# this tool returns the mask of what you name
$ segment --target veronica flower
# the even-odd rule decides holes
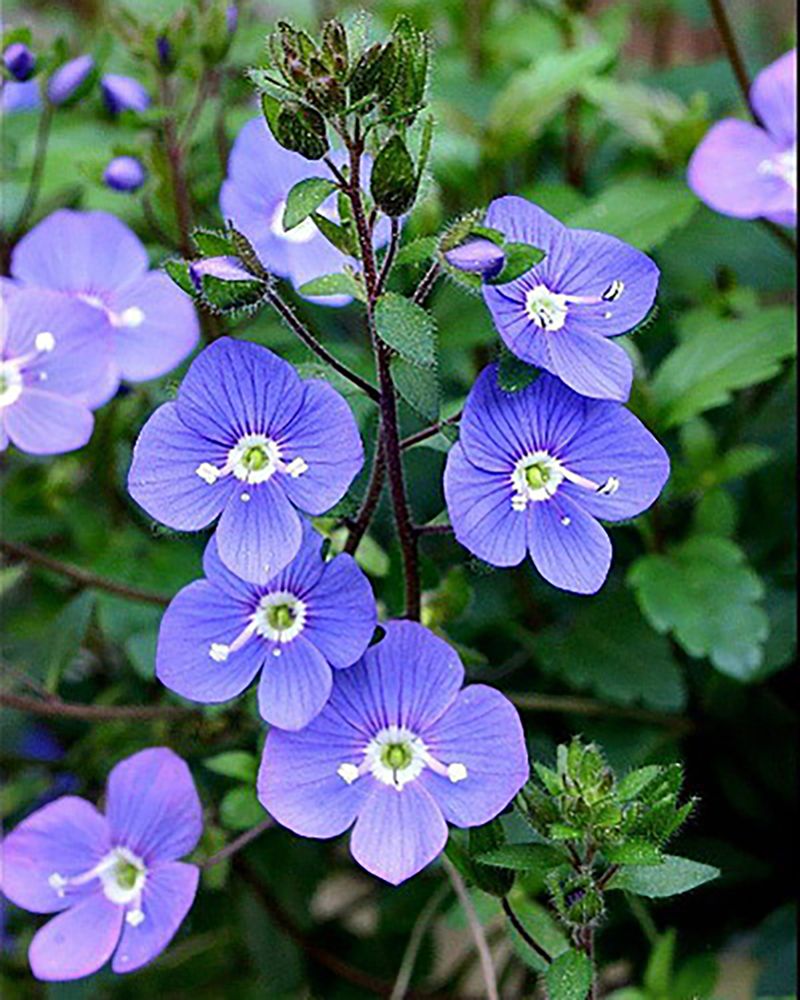
[[[533,384],[513,394],[499,389],[495,364],[483,371],[469,395],[460,424],[460,440],[449,452],[444,479],[445,496],[457,540],[478,557],[498,567],[518,565],[529,553],[538,572],[555,587],[587,595],[598,590],[609,572],[612,552],[610,539],[597,520],[618,521],[640,514],[656,500],[669,475],[669,460],[663,448],[638,420],[619,403],[582,398],[552,377],[542,374]]]
[[[322,537],[306,522],[299,552],[287,568],[262,586],[242,581],[221,563],[213,536],[204,553],[204,580],[192,582],[174,598],[161,621],[155,673],[167,687],[184,697],[204,703],[224,702],[240,694],[260,672],[258,696],[260,713],[269,724],[292,731],[303,727],[324,707],[332,686],[332,668],[347,668],[361,656],[372,637],[377,619],[371,586],[350,555],[341,554],[326,564],[321,557]]]
[[[726,119],[715,124],[696,149],[689,164],[688,181],[693,192],[715,211],[738,218],[749,219],[763,217],[782,225],[796,226],[797,178],[797,52],[792,50],[765,69],[756,77],[750,92],[750,102],[762,121],[764,127],[734,119]]]
[[[0,309],[0,450],[5,449],[11,440],[21,451],[39,455],[69,452],[88,443],[93,427],[92,410],[107,400],[116,389],[116,380],[109,380],[111,350],[100,319],[91,307],[56,293],[38,290],[13,290],[9,296],[4,286]]]
[[[115,74],[107,74],[102,77],[100,82],[104,103],[111,114],[116,115],[127,110],[139,112],[145,111],[150,105],[151,101],[149,94],[141,83],[134,78]]]
[[[345,262],[356,263],[330,244],[310,218],[289,230],[284,229],[283,220],[287,196],[294,185],[303,179],[319,175],[319,165],[281,147],[273,137],[263,119],[259,118],[246,123],[237,137],[229,158],[228,175],[221,188],[220,205],[222,214],[249,238],[266,268],[278,276],[290,279],[295,289],[319,276],[341,271]],[[318,210],[324,216],[338,221],[335,192]],[[375,246],[382,246],[388,241],[388,222],[384,219],[376,227]],[[313,298],[326,305],[339,306],[351,301],[351,297],[338,295]],[[363,184],[368,185],[370,161],[366,156],[363,161]],[[332,159],[341,168],[345,158],[343,153],[334,153]]]
[[[447,840],[447,821],[462,828],[485,824],[506,807],[528,778],[528,762],[522,728],[517,712],[503,694],[479,684],[460,691],[465,671],[453,648],[414,621],[386,623],[385,637],[348,670],[336,672],[329,703],[307,727],[296,734],[274,729],[268,733],[258,778],[258,799],[277,821],[304,837],[323,838],[336,837],[354,824],[350,845],[354,859],[367,870],[395,885],[408,879],[440,854]]]
[[[245,580],[263,584],[293,560],[301,544],[302,526],[298,510],[316,516],[325,512],[341,499],[363,464],[363,449],[356,422],[345,400],[326,381],[301,379],[292,366],[262,346],[222,337],[203,351],[191,365],[175,400],[159,407],[144,426],[135,447],[128,485],[131,495],[153,517],[172,528],[197,531],[220,517],[216,540],[220,558],[227,567]]]
[[[75,97],[84,86],[95,68],[95,61],[91,55],[85,54],[73,59],[58,67],[47,82],[47,97],[54,105],[61,105]]]
[[[479,274],[487,278],[493,277],[500,273],[505,263],[505,254],[502,248],[486,238],[472,238],[448,251],[443,254],[450,265],[466,272]]]
[[[56,289],[70,294],[96,308],[105,319],[105,328],[113,343],[113,359],[119,377],[134,382],[151,379],[166,374],[188,355],[197,343],[199,333],[198,320],[191,300],[162,271],[150,271],[147,251],[135,234],[121,221],[109,213],[60,210],[48,216],[20,240],[12,254],[11,275],[18,283]]]
[[[30,944],[29,959],[33,975],[40,980],[63,981],[91,975],[112,958],[113,972],[129,973],[151,961],[169,944],[195,898],[199,874],[197,867],[177,860],[194,849],[202,830],[201,806],[187,765],[167,748],[149,748],[131,756],[114,767],[107,780],[105,816],[84,799],[67,795],[40,809],[17,826],[2,842],[2,892],[11,902],[33,913],[58,914],[38,931]]]
[[[143,185],[147,177],[147,173],[141,161],[134,157],[125,155],[113,158],[107,165],[103,174],[104,183],[114,190],[123,192],[136,191]]]
[[[31,79],[24,82],[6,81],[0,92],[0,110],[5,114],[11,114],[38,109],[41,105],[39,82],[35,79]]]
[[[14,42],[7,47],[3,53],[3,61],[7,70],[16,81],[23,82],[28,80],[34,72],[36,65],[36,57],[24,42]]]
[[[484,224],[501,231],[508,241],[526,243],[544,250],[546,257],[522,276],[501,286],[483,286],[483,296],[503,341],[516,356],[555,375],[576,392],[589,397],[627,400],[633,376],[632,363],[624,350],[609,339],[631,330],[647,316],[655,297],[659,276],[657,265],[644,254],[612,236],[587,230],[569,229],[535,205],[520,197],[506,196],[491,202]]]

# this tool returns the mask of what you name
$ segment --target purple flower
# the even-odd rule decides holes
[[[159,62],[162,67],[167,69],[171,69],[173,65],[173,55],[172,46],[168,38],[163,35],[159,35],[156,40],[156,50]]]
[[[688,171],[688,183],[696,195],[714,210],[725,215],[746,219],[763,217],[782,225],[796,226],[797,175],[797,54],[793,49],[757,75],[750,93],[750,100],[765,127],[734,119],[721,120],[711,128],[693,154]]]
[[[34,72],[36,64],[36,58],[27,45],[21,42],[14,42],[7,47],[3,54],[3,61],[6,68],[13,78],[21,83],[28,80]]]
[[[292,366],[262,346],[222,337],[203,351],[190,366],[175,400],[159,407],[144,426],[135,447],[128,483],[130,494],[153,517],[174,529],[200,530],[220,517],[216,539],[220,558],[239,578],[263,584],[291,562],[301,546],[302,522],[297,510],[316,516],[326,512],[341,499],[363,464],[363,449],[354,417],[344,399],[326,381],[301,379]]]
[[[86,54],[65,63],[56,70],[50,78],[47,85],[47,94],[49,99],[53,104],[58,105],[65,103],[76,96],[95,68],[95,63],[93,57]]]
[[[486,278],[494,277],[501,272],[505,262],[505,255],[502,248],[488,239],[480,238],[474,238],[448,251],[444,255],[450,265],[466,272],[478,274]]]
[[[10,114],[38,109],[41,104],[41,99],[38,80],[33,79],[22,83],[7,81],[0,91],[0,108],[4,114]]]
[[[647,256],[610,235],[566,227],[537,206],[520,197],[506,196],[491,202],[484,224],[501,231],[509,241],[526,243],[540,248],[548,256],[522,276],[501,286],[484,285],[483,296],[504,343],[516,356],[554,374],[582,396],[625,401],[629,395],[633,373],[631,361],[625,351],[609,339],[629,331],[645,318],[654,301],[659,277],[658,267]]]
[[[236,3],[230,3],[226,9],[226,27],[229,34],[235,33],[238,25],[239,12]]]
[[[111,160],[105,168],[103,176],[104,183],[112,189],[123,192],[130,192],[138,190],[144,183],[147,175],[146,171],[140,160],[131,156],[119,156]]]
[[[497,368],[493,364],[482,372],[469,395],[461,421],[460,440],[449,452],[444,479],[445,498],[456,537],[471,553],[496,566],[517,566],[529,552],[539,573],[557,588],[584,594],[596,593],[608,574],[612,552],[610,539],[597,520],[618,521],[640,514],[655,501],[669,476],[669,461],[665,450],[637,419],[619,403],[582,398],[552,377],[544,374],[522,391],[507,394],[497,385]]]
[[[241,130],[230,154],[227,177],[220,190],[221,213],[250,239],[266,268],[278,276],[290,279],[296,289],[319,276],[340,271],[346,262],[355,263],[329,243],[310,218],[288,231],[283,228],[283,216],[289,191],[299,181],[319,174],[320,166],[280,146],[272,136],[262,118],[249,121]],[[352,300],[348,295],[322,296],[312,300],[331,306],[341,306]],[[338,221],[335,193],[319,209],[320,214]],[[384,219],[376,227],[375,246],[382,246],[388,239],[388,221]],[[363,163],[364,185],[368,182],[370,162],[365,156]],[[333,159],[340,167],[344,161],[344,154],[333,154]]]
[[[440,854],[447,840],[447,821],[462,828],[485,824],[506,807],[528,778],[528,762],[523,732],[517,712],[503,694],[479,684],[460,691],[464,672],[456,651],[421,625],[411,622],[389,622],[382,642],[370,647],[356,666],[336,673],[329,703],[308,727],[295,734],[272,728],[268,733],[258,778],[258,799],[277,821],[302,836],[325,839],[341,834],[355,822],[350,844],[354,859],[367,870],[395,885],[408,879]]]
[[[203,563],[206,579],[192,582],[174,598],[162,619],[156,661],[156,674],[167,687],[184,697],[204,703],[224,702],[240,694],[261,671],[258,696],[261,715],[269,724],[288,730],[300,729],[313,719],[327,702],[332,686],[332,668],[347,668],[362,655],[372,637],[377,619],[371,586],[350,555],[341,554],[326,564],[321,557],[322,537],[306,522],[299,552],[289,566],[263,586],[242,581],[221,563],[213,536],[206,549]]]
[[[111,368],[111,346],[105,334],[104,325],[93,308],[57,293],[32,289],[14,291],[0,300],[0,450],[6,449],[10,440],[23,452],[43,455],[72,451],[88,443],[93,427],[92,410],[108,399],[116,389],[116,378],[108,379]]]
[[[239,258],[231,256],[219,256],[194,261],[189,264],[189,274],[193,284],[198,292],[202,292],[202,280],[204,276],[208,275],[223,281],[242,281],[251,282],[255,280],[253,275],[245,269]]]
[[[101,79],[101,90],[106,107],[111,114],[115,115],[128,110],[139,112],[146,110],[150,106],[151,100],[149,94],[140,82],[133,78],[115,74],[106,74]]]
[[[199,325],[192,301],[162,271],[150,271],[147,251],[135,234],[121,221],[109,213],[60,210],[48,216],[21,239],[12,253],[11,274],[18,283],[56,289],[68,293],[95,307],[105,319],[105,326],[113,344],[113,358],[118,376],[133,383],[165,375],[191,352],[198,340]]]
[[[199,873],[196,866],[177,861],[195,847],[202,830],[201,805],[187,765],[168,748],[149,748],[131,756],[114,767],[107,780],[105,816],[86,800],[72,796],[62,797],[29,816],[3,840],[2,892],[11,902],[33,913],[58,914],[38,931],[30,945],[29,960],[34,977],[48,981],[72,980],[93,974],[112,957],[113,972],[129,973],[151,961],[168,945],[195,899]]]

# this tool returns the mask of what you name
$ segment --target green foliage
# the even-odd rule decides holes
[[[370,178],[370,191],[375,202],[389,217],[398,218],[410,210],[414,202],[417,190],[418,176],[413,160],[401,136],[395,133],[387,140],[378,153],[373,166]]]
[[[377,333],[381,340],[406,361],[415,366],[433,370],[437,364],[436,330],[432,317],[426,310],[412,301],[397,294],[389,292],[380,297],[375,306],[374,318]]]
[[[677,895],[698,887],[718,877],[721,872],[715,867],[686,859],[665,854],[658,866],[629,866],[620,871],[610,882],[610,888],[621,889],[650,898],[659,898]]]
[[[558,956],[548,968],[545,978],[549,1000],[585,1000],[591,986],[593,975],[592,964],[587,954],[570,949]]]
[[[289,231],[304,221],[319,208],[332,192],[336,190],[336,183],[329,179],[320,177],[305,178],[293,186],[287,196],[283,219],[283,228]]]

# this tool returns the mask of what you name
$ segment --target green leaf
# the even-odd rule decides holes
[[[264,811],[257,798],[254,787],[249,785],[240,785],[230,790],[223,798],[220,804],[220,822],[229,830],[241,830],[250,829],[264,818]]]
[[[186,261],[177,259],[171,259],[164,262],[163,267],[168,275],[179,288],[193,297],[197,295],[197,291],[189,273],[189,266]]]
[[[436,330],[432,317],[424,308],[407,298],[393,292],[389,292],[381,296],[376,304],[374,315],[376,330],[380,339],[405,360],[416,366],[432,369],[437,365]]]
[[[438,244],[438,238],[435,236],[428,236],[416,239],[402,247],[398,250],[395,260],[396,264],[401,265],[414,265],[422,263],[432,258],[436,251]]]
[[[796,350],[794,310],[784,305],[761,309],[758,313],[739,319],[712,318],[704,331],[683,342],[671,352],[656,372],[651,385],[652,398],[661,425],[667,428],[682,423],[702,412],[729,402],[734,391],[766,381],[779,373],[782,361],[794,356]]]
[[[47,666],[45,674],[48,691],[56,691],[62,674],[78,653],[88,630],[95,604],[95,594],[87,589],[71,599],[60,612],[48,632],[49,636]]]
[[[403,357],[396,356],[391,359],[391,371],[398,393],[414,410],[431,423],[438,421],[440,413],[440,393],[438,375],[434,368],[422,368],[406,361]]]
[[[507,867],[495,865],[485,860],[487,854],[493,850],[502,848],[505,840],[505,835],[502,826],[498,820],[493,820],[486,824],[471,828],[468,833],[469,852],[474,866],[474,876],[477,887],[490,894],[502,898],[512,889],[515,876]]]
[[[501,285],[514,280],[527,272],[546,257],[545,251],[526,243],[509,242],[502,245],[505,253],[505,261],[502,271],[495,277],[486,282],[492,285]]]
[[[670,929],[665,933],[659,936],[652,949],[644,975],[644,984],[648,992],[657,996],[663,996],[667,995],[671,984],[676,942],[676,934],[674,929]]]
[[[211,257],[236,255],[236,249],[229,233],[223,230],[196,229],[191,233],[192,241],[200,254],[204,257]]]
[[[340,272],[335,274],[324,275],[307,282],[298,289],[303,296],[315,296],[348,295],[363,301],[365,296],[363,288],[351,272]]]
[[[499,387],[505,392],[514,393],[526,388],[534,382],[540,375],[539,369],[517,357],[503,346],[498,359],[497,378]]]
[[[610,889],[619,889],[650,898],[663,898],[686,892],[714,879],[720,875],[720,871],[715,867],[672,855],[665,855],[662,863],[658,866],[646,867],[624,867],[614,876],[609,885]]]
[[[543,875],[564,861],[564,856],[563,852],[543,844],[507,844],[478,855],[478,861],[515,871],[528,873],[533,872]]]
[[[639,839],[633,839],[603,849],[604,854],[609,862],[616,864],[649,866],[661,863],[663,856],[660,850],[655,846],[647,841]]]
[[[276,119],[273,134],[281,146],[297,153],[309,160],[320,160],[329,150],[324,119],[316,110],[293,102],[287,102],[281,107]],[[268,118],[268,123],[272,125]]]
[[[215,773],[246,783],[255,783],[258,765],[254,755],[244,751],[228,751],[203,760],[204,766]]]
[[[754,677],[762,663],[764,643],[769,631],[768,619],[761,602],[765,588],[760,578],[749,566],[741,549],[729,539],[698,534],[666,554],[652,554],[640,558],[631,567],[628,578],[644,615],[658,632],[671,633],[689,655],[698,658],[707,656],[718,670],[741,681],[747,681]]]
[[[649,785],[663,773],[663,768],[659,765],[647,765],[627,773],[617,784],[617,798],[622,802],[628,802],[635,798]]]
[[[314,213],[337,187],[336,183],[328,179],[319,177],[311,177],[303,179],[292,187],[287,197],[283,217],[283,226],[285,230],[292,230]]]
[[[598,230],[614,235],[643,251],[648,251],[660,245],[673,231],[686,225],[698,207],[698,202],[683,180],[672,180],[663,178],[633,177],[608,186],[591,204],[569,216],[567,222],[570,226]]]
[[[591,987],[593,974],[591,961],[587,955],[574,949],[570,949],[557,957],[548,968],[545,977],[549,1000],[585,1000]]]
[[[569,946],[564,932],[545,907],[525,894],[512,890],[509,899],[517,918],[530,935],[551,955],[559,955]],[[524,940],[516,931],[512,930],[511,935],[513,944],[520,957],[537,972],[545,972],[548,966],[544,961]]]
[[[262,300],[267,289],[267,283],[255,277],[250,280],[243,280],[229,281],[220,279],[212,275],[206,274],[201,277],[202,294],[204,301],[216,311],[224,313],[247,309],[256,305]]]
[[[370,190],[375,203],[386,215],[396,218],[408,212],[413,205],[416,194],[418,181],[414,163],[400,134],[393,134],[379,151],[373,164],[370,179]]]
[[[338,224],[317,212],[312,212],[311,217],[324,237],[336,248],[346,255],[358,257],[359,253],[356,237],[351,227],[347,225]]]

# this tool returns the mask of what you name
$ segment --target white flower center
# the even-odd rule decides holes
[[[197,475],[210,485],[214,485],[218,480],[231,474],[245,483],[255,484],[267,481],[279,470],[295,479],[308,470],[308,466],[303,459],[298,456],[287,463],[282,460],[280,446],[274,441],[263,434],[246,434],[229,451],[225,464],[220,468],[208,462],[201,463],[195,471]],[[244,492],[240,496],[241,501],[248,502],[251,498],[250,493]]]
[[[55,336],[49,331],[41,331],[34,336],[34,350],[25,355],[16,358],[0,361],[0,409],[10,406],[20,398],[25,387],[23,372],[31,365],[41,360],[42,356],[53,351],[56,344]],[[40,371],[36,377],[42,381],[46,380],[48,374],[44,371]]]
[[[547,500],[554,496],[562,482],[566,480],[591,492],[603,495],[613,495],[620,488],[620,479],[612,475],[599,484],[570,470],[559,460],[545,451],[538,451],[527,454],[518,460],[511,475],[511,483],[513,490],[511,497],[511,507],[517,511],[525,511],[529,503]],[[568,517],[561,522],[568,526],[570,522]]]
[[[288,591],[277,591],[265,595],[261,598],[258,606],[245,627],[231,644],[212,643],[209,648],[209,656],[217,662],[225,662],[231,654],[242,648],[255,634],[279,644],[289,643],[304,630],[308,614],[308,608],[304,602]],[[281,655],[280,648],[274,648],[272,654],[277,657]]]
[[[270,229],[273,235],[292,243],[303,244],[313,239],[318,233],[317,227],[309,216],[296,226],[288,230],[283,227],[283,219],[287,201],[281,200],[275,208],[270,221]]]
[[[525,311],[530,320],[541,329],[548,331],[558,331],[564,327],[569,311],[569,305],[593,305],[618,301],[625,289],[625,283],[619,279],[614,279],[600,295],[576,295],[564,294],[553,291],[543,284],[538,284],[527,291],[525,301]],[[602,318],[608,319],[612,318],[612,313],[607,311]]]
[[[782,180],[795,191],[797,190],[797,144],[777,154],[773,157],[763,160],[758,167],[759,175],[774,176]]]
[[[144,311],[138,306],[130,306],[118,313],[111,309],[100,296],[90,293],[81,293],[77,297],[82,301],[91,306],[104,312],[109,322],[116,328],[135,328],[141,325],[146,317]]]
[[[464,763],[454,762],[446,765],[433,756],[421,737],[404,726],[391,725],[379,731],[363,748],[361,763],[343,762],[338,766],[337,773],[348,785],[370,772],[377,781],[401,791],[405,785],[417,778],[426,767],[455,783],[464,780],[469,776]]]
[[[109,901],[127,908],[126,921],[136,928],[144,919],[144,914],[141,908],[141,897],[147,876],[147,870],[143,861],[126,847],[119,846],[112,849],[95,867],[77,876],[65,877],[56,872],[49,876],[48,883],[59,898],[64,898],[69,888],[82,886],[96,879],[100,879],[104,894]]]

